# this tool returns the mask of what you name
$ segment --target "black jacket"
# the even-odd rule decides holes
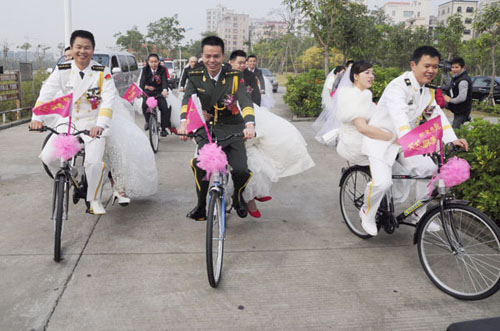
[[[466,99],[465,101],[457,104],[449,103],[447,107],[452,113],[457,114],[470,114],[472,105],[472,82],[469,76],[465,70],[459,75],[452,78],[451,85],[451,89],[453,92],[453,97],[457,97],[459,94],[459,86],[460,82],[464,80],[468,82],[468,87]]]
[[[153,72],[149,66],[144,67],[141,75],[140,84],[140,88],[144,90],[145,93],[151,96],[155,96],[160,95],[163,89],[167,89],[168,85],[168,80],[166,74],[165,68],[162,66],[160,64],[156,70],[155,77],[153,77]],[[155,91],[150,91],[144,88],[146,85],[155,87]]]
[[[252,90],[248,91],[254,103],[260,106],[261,104],[261,95],[259,87],[257,82],[257,78],[256,75],[247,69],[243,70],[243,74],[246,86]]]
[[[262,71],[260,69],[256,68],[255,69],[253,73],[256,77],[258,80],[260,84],[260,89],[265,91],[265,82]]]

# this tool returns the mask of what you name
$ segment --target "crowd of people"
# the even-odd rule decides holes
[[[272,98],[267,90],[270,86],[257,66],[257,57],[240,50],[233,51],[229,56],[229,63],[224,63],[225,53],[224,42],[219,37],[210,36],[203,39],[201,46],[201,62],[193,55],[183,73],[178,92],[170,91],[168,84],[168,71],[161,64],[158,54],[149,54],[138,84],[146,96],[136,101],[142,109],[145,120],[144,130],[148,130],[149,112],[146,97],[156,97],[161,115],[161,135],[166,136],[171,132],[178,132],[181,140],[187,140],[187,110],[190,97],[197,96],[200,101],[208,130],[198,128],[195,153],[208,142],[207,135],[222,138],[242,131],[246,140],[235,137],[218,143],[227,157],[231,170],[232,206],[240,217],[262,217],[256,203],[272,200],[272,185],[281,178],[302,173],[315,165],[308,152],[305,140],[293,124],[272,112]],[[411,70],[396,78],[387,85],[378,103],[374,104],[370,89],[375,79],[372,63],[364,61],[349,61],[345,66],[337,66],[326,78],[322,94],[323,111],[313,125],[318,142],[335,146],[338,154],[350,163],[370,166],[372,179],[366,188],[360,219],[363,229],[372,236],[377,234],[375,215],[381,200],[392,185],[391,175],[396,164],[414,175],[423,176],[433,174],[437,167],[429,157],[404,157],[398,139],[423,122],[440,116],[444,133],[443,140],[468,149],[467,141],[457,137],[453,131],[470,117],[471,84],[462,58],[452,60],[453,77],[449,91],[444,100],[455,115],[452,128],[436,99],[435,90],[428,87],[438,72],[441,55],[434,47],[424,46],[415,50],[410,61]],[[130,203],[130,198],[155,194],[158,182],[155,158],[144,133],[136,124],[133,106],[119,96],[109,69],[92,60],[95,43],[93,35],[89,31],[78,30],[73,32],[65,63],[59,64],[42,87],[37,105],[53,100],[58,95],[73,93],[72,108],[72,125],[76,130],[89,129],[90,135],[82,137],[85,143],[85,170],[88,182],[87,199],[90,203],[90,213],[103,215],[106,211],[101,202],[102,187],[109,171],[115,199],[124,206]],[[199,221],[206,219],[206,208],[208,184],[205,171],[200,168],[196,155],[190,162],[194,174],[197,203],[186,217]],[[37,130],[44,125],[56,125],[62,133],[68,125],[68,118],[59,119],[56,123],[48,123],[34,115],[30,127]],[[41,154],[42,162],[53,166],[53,141],[49,140]],[[416,187],[417,194],[424,195],[426,183],[421,183]]]

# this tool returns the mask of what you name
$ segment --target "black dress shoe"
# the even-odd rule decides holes
[[[144,125],[144,129],[146,132],[149,128],[149,124],[147,120]]]
[[[197,221],[205,221],[207,217],[206,216],[206,210],[205,206],[196,205],[186,216],[187,217],[193,219]]]
[[[161,130],[160,135],[162,137],[166,137],[168,134],[169,133],[165,130]]]
[[[246,208],[245,204],[241,203],[233,205],[233,207],[235,210],[237,214],[240,218],[245,218],[248,214],[247,208]]]

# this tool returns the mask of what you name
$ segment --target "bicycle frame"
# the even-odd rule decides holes
[[[212,184],[209,189],[209,192],[213,191],[217,191],[221,196],[221,208],[222,214],[221,212],[222,222],[221,227],[222,231],[223,239],[225,238],[226,208],[226,196],[225,187],[227,183],[227,175],[221,172],[219,172],[212,175],[210,180]],[[208,203],[210,204],[210,193],[209,195],[209,199]]]

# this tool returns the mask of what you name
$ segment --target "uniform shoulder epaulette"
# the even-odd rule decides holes
[[[188,74],[188,76],[198,76],[203,74],[203,70],[192,70],[194,71],[190,71]]]
[[[407,86],[411,86],[411,82],[409,78],[405,78],[404,81]]]
[[[61,63],[63,64],[58,64],[57,66],[59,70],[64,70],[71,69],[71,63]]]
[[[227,76],[236,75],[237,75],[241,72],[239,70],[235,70],[231,69],[230,71],[229,69],[226,73]]]
[[[98,71],[104,71],[105,67],[106,66],[98,65],[93,65],[91,68],[91,70]]]
[[[438,87],[437,85],[432,83],[427,83],[429,84],[425,84],[425,87],[433,89],[437,89]]]

